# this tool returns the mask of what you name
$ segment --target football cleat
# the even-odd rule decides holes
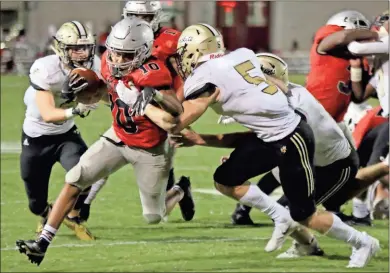
[[[350,268],[361,268],[368,264],[372,257],[376,255],[376,253],[380,251],[380,248],[379,241],[363,232],[364,240],[361,244],[359,248],[353,247],[352,251],[352,255],[350,257],[350,261],[347,267]]]
[[[182,216],[185,221],[189,221],[193,219],[195,212],[195,206],[191,191],[191,183],[189,177],[182,176],[177,184],[182,190],[183,190],[184,194],[183,198],[179,201],[179,204]]]
[[[31,263],[35,263],[39,266],[42,261],[44,258],[48,244],[46,241],[45,243],[43,239],[41,239],[36,241],[34,240],[29,240],[23,241],[25,240],[20,240],[16,241],[16,245],[20,253],[24,254],[27,256]]]
[[[265,248],[266,253],[267,252],[272,252],[276,250],[279,250],[283,245],[288,236],[292,233],[299,228],[300,224],[294,221],[287,221],[289,222],[281,223],[275,223],[275,227],[270,240],[268,242]]]
[[[277,256],[278,259],[288,259],[299,258],[305,256],[324,256],[324,252],[318,245],[317,240],[313,237],[313,242],[307,245],[301,244],[294,240],[292,245],[286,252],[282,253]]]
[[[87,241],[95,240],[95,238],[86,226],[82,222],[80,218],[81,217],[68,218],[70,217],[66,216],[63,222],[67,227],[75,232],[75,234],[80,240]]]
[[[79,215],[80,219],[81,222],[85,222],[89,219],[90,213],[90,206],[91,206],[90,204],[86,204],[84,203],[81,207]]]
[[[239,203],[238,203],[234,212],[231,217],[232,224],[235,225],[254,225],[254,223],[250,217],[249,212],[244,209],[243,207],[244,206]]]

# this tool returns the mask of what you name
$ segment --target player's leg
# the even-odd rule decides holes
[[[30,211],[34,214],[41,217],[36,232],[38,234],[40,233],[47,219],[50,208],[48,201],[48,189],[50,176],[52,168],[55,162],[55,158],[54,154],[56,149],[56,145],[48,143],[50,139],[43,137],[33,138],[29,137],[23,133],[22,136],[22,151],[20,157],[20,165],[21,177],[24,182],[26,192],[28,199]]]
[[[249,214],[252,208],[249,206],[243,205],[239,203],[237,203],[236,208],[231,217],[232,223],[232,224],[237,225],[252,225],[254,224]],[[269,172],[260,178],[257,184],[261,191],[268,195],[270,195],[274,190],[280,186],[280,184],[276,179],[272,172]]]
[[[280,248],[289,234],[295,230],[298,226],[291,218],[288,210],[280,205],[274,200],[259,189],[258,186],[247,181],[251,178],[268,171],[275,167],[277,163],[277,158],[274,150],[267,145],[261,140],[257,138],[255,134],[247,136],[235,149],[227,160],[218,167],[214,174],[215,188],[223,194],[246,205],[251,206],[267,214],[275,222],[275,228],[271,239],[264,250],[269,251],[273,251]]]
[[[87,197],[86,198],[84,202],[81,206],[79,215],[82,222],[83,221],[87,221],[89,218],[90,212],[90,208],[92,203],[96,197],[97,195],[104,186],[106,183],[108,179],[108,177],[106,177],[96,182],[92,185]]]
[[[68,132],[64,142],[58,147],[57,152],[57,159],[65,170],[68,172],[79,162],[81,157],[87,150],[87,146],[81,137],[76,127],[75,127],[69,132]],[[64,224],[69,228],[73,230],[78,238],[82,240],[94,240],[95,238],[88,229],[85,224],[83,224],[79,216],[80,208],[88,194],[90,187],[88,187],[81,192],[71,212],[66,216],[64,220]]]
[[[286,143],[280,143],[286,145],[286,153],[281,157],[281,161],[279,165],[282,185],[284,192],[290,203],[290,211],[292,218],[300,223],[329,237],[343,241],[352,245],[354,250],[348,267],[363,267],[371,258],[373,254],[379,250],[379,242],[366,234],[358,231],[344,223],[335,215],[326,211],[322,212],[316,211],[315,204],[315,189],[313,169],[314,141],[314,137],[311,129],[305,122],[301,122],[294,133]]]
[[[66,182],[55,203],[49,215],[48,220],[38,240],[19,240],[15,243],[21,253],[25,253],[32,262],[39,264],[43,259],[46,251],[65,217],[74,206],[80,193],[86,188],[90,186],[96,181],[107,176],[111,173],[116,171],[127,163],[126,159],[122,156],[122,148],[114,144],[120,142],[111,128],[104,134],[113,141],[108,141],[106,138],[102,137],[89,148],[81,157],[79,163],[66,174],[65,181]]]
[[[173,165],[175,151],[176,149],[171,145],[169,145],[169,155],[171,158],[171,163],[172,165],[170,169],[167,187],[166,200],[166,205],[167,215],[171,214],[170,213],[178,202],[181,212],[182,216],[185,221],[189,221],[193,219],[195,212],[195,206],[191,190],[191,183],[189,177],[181,176],[178,183],[174,184],[175,180]]]
[[[359,155],[363,160],[362,165],[367,167],[360,169],[356,177],[362,189],[365,189],[383,176],[388,175],[388,168],[383,164],[378,164],[381,163],[380,157],[384,157],[388,154],[389,148],[388,140],[389,138],[389,123],[386,122],[379,125],[367,133],[358,149]],[[359,197],[353,199],[353,208],[354,224],[365,225],[371,225],[370,212],[365,201],[367,195],[365,191],[358,196]]]
[[[166,207],[165,203],[166,199],[166,189],[172,158],[166,148],[167,143],[164,143],[147,150],[134,149],[127,147],[125,153],[126,158],[131,162],[134,162],[133,165],[139,190],[143,213],[143,217],[148,224],[158,224],[166,214]]]

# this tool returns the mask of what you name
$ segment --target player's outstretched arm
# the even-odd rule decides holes
[[[162,91],[158,91],[158,92],[154,99],[160,106],[163,109],[174,116],[178,116],[183,113],[183,107],[181,103],[178,99],[174,91],[172,90],[160,90]]]
[[[367,42],[360,42],[354,41],[348,44],[348,50],[353,54],[357,56],[364,56],[376,54],[389,54],[389,47],[388,38],[387,41]]]
[[[164,130],[169,131],[177,125],[177,118],[176,118],[167,112],[151,104],[148,104],[145,109],[145,115],[151,120],[158,126]]]
[[[177,134],[197,120],[197,119],[205,113],[207,109],[211,104],[215,102],[219,94],[219,90],[217,87],[212,94],[208,92],[203,93],[199,98],[188,100],[183,102],[184,111],[179,117],[179,121],[177,125],[169,132],[173,134]]]
[[[214,135],[206,134],[199,134],[189,128],[187,128],[182,131],[180,136],[171,136],[170,138],[171,142],[177,147],[190,147],[194,145],[206,146],[210,147],[221,148],[235,148],[242,139],[249,134],[253,134],[253,132],[240,132],[225,134],[218,134]]]
[[[338,56],[341,54],[346,52],[340,52],[340,49],[343,49],[349,44],[353,41],[368,40],[376,40],[379,38],[378,33],[370,30],[360,29],[355,29],[351,30],[345,30],[339,31],[329,35],[320,42],[317,48],[317,52],[320,54],[326,54],[331,55]]]

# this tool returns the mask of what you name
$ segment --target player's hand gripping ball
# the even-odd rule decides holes
[[[102,86],[102,82],[94,71],[89,69],[83,68],[77,68],[72,70],[70,74],[67,78],[63,86],[62,91],[62,96],[69,100],[74,100],[74,99],[78,102],[85,104],[90,104],[97,103],[101,99],[102,95],[102,91],[100,87]]]

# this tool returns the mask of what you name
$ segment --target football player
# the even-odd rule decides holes
[[[128,1],[123,10],[123,17],[137,17],[149,22],[154,33],[154,41],[153,45],[152,56],[164,62],[172,73],[173,81],[173,88],[179,100],[183,102],[182,89],[183,81],[173,68],[175,64],[173,56],[176,52],[177,44],[180,32],[174,29],[160,26],[160,22],[164,18],[160,1]],[[194,203],[191,192],[191,185],[189,177],[181,176],[179,182],[174,185],[174,171],[173,167],[170,171],[167,187],[167,207],[170,211],[178,202],[180,207],[182,216],[184,220],[189,221],[193,218],[195,211]],[[89,218],[90,204],[100,190],[105,184],[95,183],[92,187],[87,199],[81,209],[80,215],[85,219]],[[175,154],[172,151],[172,156]]]
[[[20,252],[26,254],[32,263],[40,264],[65,215],[73,206],[77,197],[82,190],[91,186],[94,181],[107,176],[129,163],[133,165],[139,189],[144,218],[148,224],[156,224],[160,222],[166,213],[165,201],[166,191],[166,186],[171,165],[171,157],[169,153],[166,130],[174,123],[172,116],[178,116],[182,111],[182,106],[175,96],[170,95],[169,90],[172,80],[170,72],[160,60],[151,58],[153,39],[153,31],[148,23],[138,18],[125,18],[114,26],[106,42],[107,49],[102,58],[102,75],[108,86],[108,94],[111,105],[113,125],[108,131],[83,154],[78,164],[67,173],[65,179],[66,183],[55,204],[39,239],[26,241],[20,240],[16,242]],[[153,100],[169,111],[172,115],[156,106],[149,104],[139,112],[135,103],[143,99]],[[143,116],[132,116],[133,112]],[[165,93],[156,89],[169,91]]]
[[[374,183],[378,177],[388,174],[388,164],[380,164],[375,167],[374,173],[368,176],[361,170],[356,174],[359,166],[357,153],[350,145],[344,134],[333,119],[326,111],[305,88],[299,85],[289,82],[288,77],[288,68],[286,63],[282,59],[275,55],[267,53],[261,53],[257,55],[261,64],[262,71],[266,74],[274,76],[283,81],[288,87],[291,93],[289,100],[294,106],[294,108],[305,116],[308,123],[313,130],[315,138],[315,153],[314,158],[317,177],[315,182],[316,188],[316,194],[315,196],[317,205],[322,204],[327,210],[331,211],[344,203],[352,196],[356,195],[370,183]],[[311,249],[295,242],[290,249],[278,257],[283,258],[299,257],[306,254],[317,255],[320,253],[313,240]],[[258,185],[262,191],[266,190],[270,193],[280,185],[280,178],[277,170],[274,170],[260,179]],[[232,218],[234,222],[238,221],[247,223],[251,222],[249,215],[250,208],[238,204],[236,210]],[[283,198],[279,202],[283,205],[287,205]]]
[[[358,102],[362,102],[362,94],[357,92],[352,92],[350,87],[351,75],[349,70],[350,64],[349,59],[358,57],[352,55],[348,50],[348,44],[357,40],[374,40],[378,39],[378,33],[369,29],[370,22],[359,12],[351,10],[347,10],[338,13],[334,15],[316,32],[310,54],[310,70],[307,79],[306,87],[336,121],[351,143],[354,143],[351,134],[343,121],[344,116],[351,100]],[[346,220],[351,219],[339,212],[339,216]],[[366,72],[363,78],[367,78]],[[358,218],[355,222],[359,222]]]
[[[348,48],[351,53],[358,56],[366,56],[375,55],[375,74],[370,80],[368,84],[364,84],[362,80],[359,60],[355,61],[351,59],[351,76],[353,76],[352,83],[352,89],[363,94],[363,100],[369,97],[376,92],[380,105],[367,113],[358,123],[353,133],[354,138],[356,139],[361,166],[370,166],[380,162],[381,158],[385,158],[389,151],[389,146],[388,142],[389,136],[389,122],[388,118],[389,114],[389,78],[389,40],[388,31],[389,29],[388,12],[384,12],[374,24],[380,37],[380,41],[360,43],[356,41],[349,43]],[[359,219],[365,219],[370,224],[370,212],[364,200],[366,197],[364,193],[360,197],[353,200],[354,204],[353,215]],[[388,202],[387,193],[375,201],[372,207],[384,208],[388,207]],[[379,182],[375,184],[379,191],[382,186]],[[374,196],[374,194],[370,194],[369,198]],[[383,179],[388,183],[388,179]]]
[[[39,235],[47,219],[51,206],[48,202],[48,186],[52,168],[55,163],[59,162],[65,170],[69,171],[76,165],[87,148],[74,122],[74,117],[85,117],[92,110],[96,108],[97,104],[89,105],[77,104],[75,100],[62,96],[61,91],[64,83],[69,85],[68,90],[74,92],[82,90],[87,84],[85,80],[75,74],[70,79],[66,77],[72,69],[81,67],[93,69],[96,73],[100,75],[100,59],[94,55],[95,49],[95,38],[84,25],[77,21],[71,21],[63,24],[56,33],[52,47],[55,54],[38,59],[34,62],[30,70],[30,87],[26,90],[24,101],[27,107],[22,134],[22,151],[20,159],[21,176],[24,182],[31,212],[42,217],[37,229]],[[86,197],[89,189],[87,188],[81,194],[73,210],[66,218],[65,224],[75,231],[76,235],[83,240],[92,240],[93,236],[81,222],[78,212]]]
[[[185,81],[184,88],[185,103],[184,112],[179,118],[179,123],[173,128],[172,133],[177,133],[199,118],[209,106],[219,114],[227,114],[252,131],[235,134],[215,135],[204,135],[203,144],[216,147],[231,147],[235,148],[226,162],[219,166],[214,174],[215,186],[221,193],[242,203],[259,209],[269,215],[275,221],[275,229],[272,237],[265,250],[272,251],[279,248],[286,236],[297,230],[297,226],[294,220],[329,237],[343,241],[354,246],[348,267],[363,267],[379,249],[379,242],[374,238],[356,230],[342,222],[337,216],[331,213],[316,211],[315,198],[315,173],[313,172],[314,138],[313,132],[302,116],[294,110],[288,99],[288,90],[281,80],[265,76],[261,70],[259,61],[252,50],[241,48],[225,55],[222,36],[214,27],[204,24],[198,24],[188,27],[183,31],[179,40],[177,55],[179,72]],[[281,206],[265,194],[256,186],[247,182],[250,178],[268,171],[279,166],[282,187],[290,203],[290,211]]]

